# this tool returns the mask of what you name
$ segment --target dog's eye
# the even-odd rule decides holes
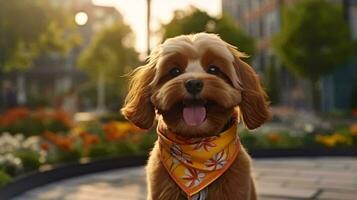
[[[214,65],[210,65],[207,71],[208,73],[216,75],[217,74],[221,71],[220,70],[217,66]]]
[[[181,74],[181,70],[179,68],[175,67],[176,68],[171,69],[169,73],[170,73],[171,76],[175,77]]]

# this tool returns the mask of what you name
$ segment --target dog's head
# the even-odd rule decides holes
[[[265,93],[261,87],[258,77],[253,68],[241,60],[245,55],[232,46],[220,39],[217,35],[204,33],[192,35],[184,35],[169,39],[152,51],[147,64],[134,70],[125,103],[121,110],[124,116],[138,126],[145,129],[152,127],[156,116],[161,114],[164,121],[172,132],[186,136],[192,137],[205,136],[219,133],[237,108],[240,117],[249,129],[257,128],[267,120],[270,115]]]

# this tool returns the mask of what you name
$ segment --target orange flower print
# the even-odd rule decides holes
[[[185,171],[185,175],[181,178],[186,181],[185,185],[187,186],[185,187],[194,187],[200,184],[203,180],[205,176],[205,174],[195,169],[190,168],[186,168]]]
[[[190,155],[186,153],[184,153],[179,145],[175,144],[173,144],[170,148],[170,152],[171,156],[172,156],[178,160],[185,163],[189,163],[192,164],[192,160]]]
[[[216,154],[210,159],[205,162],[205,166],[209,169],[207,170],[217,170],[223,168],[227,162],[227,154],[223,151],[220,152]]]
[[[209,150],[213,147],[216,147],[216,144],[212,141],[216,140],[217,137],[209,137],[201,139],[199,141],[194,144],[193,145],[194,150],[205,150],[206,152],[211,151]]]

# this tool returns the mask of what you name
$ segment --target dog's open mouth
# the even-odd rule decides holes
[[[206,113],[207,115],[205,104],[207,103],[203,100],[193,99],[191,100],[184,100],[183,103],[183,118],[186,124],[190,126],[198,126],[202,124],[205,121],[206,117]]]

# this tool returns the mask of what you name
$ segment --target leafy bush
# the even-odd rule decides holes
[[[27,172],[31,171],[36,170],[40,167],[41,163],[40,162],[40,155],[38,152],[32,151],[28,151],[20,150],[22,151],[15,152],[14,155],[20,159],[21,159],[24,171]]]
[[[23,171],[23,167],[21,159],[17,157],[10,153],[8,153],[4,155],[0,155],[0,170],[3,171],[12,176],[14,176],[21,173]]]
[[[93,145],[90,150],[88,154],[89,157],[94,158],[103,158],[112,157],[116,156],[116,149],[114,145],[110,144],[101,143],[99,144]]]
[[[0,170],[0,187],[4,186],[5,185],[10,182],[11,182],[12,179],[11,176],[10,176],[4,171]]]
[[[157,139],[157,135],[155,131],[149,131],[149,132],[144,134],[142,138],[140,143],[139,144],[139,148],[141,152],[148,152],[153,148],[154,144],[154,143]]]

